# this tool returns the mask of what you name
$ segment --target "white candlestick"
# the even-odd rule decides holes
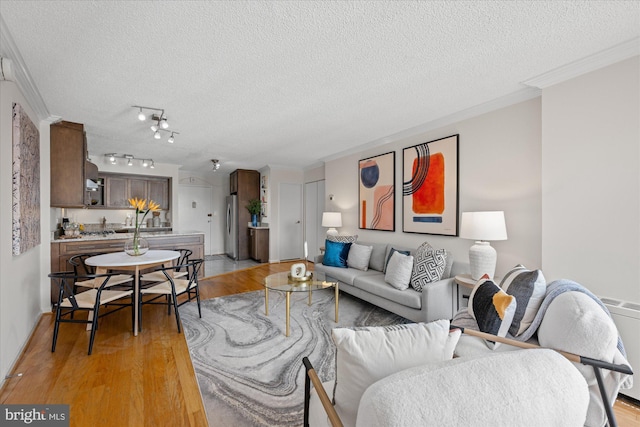
[[[308,250],[307,243],[305,240],[304,245],[304,255],[305,261],[308,257]]]

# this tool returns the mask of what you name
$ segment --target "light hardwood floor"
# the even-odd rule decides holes
[[[143,313],[143,332],[133,338],[130,328],[130,314],[125,311],[101,319],[92,356],[87,356],[89,334],[82,325],[67,324],[61,325],[56,352],[50,352],[53,315],[43,315],[12,372],[15,376],[6,380],[0,392],[0,402],[4,404],[51,404],[62,403],[70,405],[70,425],[79,427],[90,426],[216,426],[215,420],[207,421],[184,335],[177,333],[175,318],[166,314],[166,310],[160,306],[145,306]],[[201,297],[205,299],[237,293],[263,289],[262,280],[266,275],[290,269],[290,263],[264,265],[200,281]],[[640,407],[619,400],[614,407],[619,427],[640,426]]]

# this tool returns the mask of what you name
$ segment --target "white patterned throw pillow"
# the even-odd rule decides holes
[[[339,243],[354,243],[358,240],[358,235],[327,235],[326,238],[327,240]]]
[[[413,269],[411,277],[411,285],[415,290],[419,292],[430,283],[440,280],[444,272],[446,264],[446,251],[443,249],[434,250],[426,241],[415,251]]]

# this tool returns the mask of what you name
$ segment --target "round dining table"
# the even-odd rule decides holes
[[[168,267],[172,266],[174,260],[180,258],[180,252],[169,250],[148,250],[144,255],[134,256],[129,255],[124,252],[116,252],[103,254],[90,257],[85,260],[86,265],[96,266],[96,274],[103,274],[111,270],[129,270],[134,271],[134,336],[138,336],[139,324],[138,307],[140,282],[139,284],[140,270],[159,266]],[[172,275],[172,269],[166,272]]]

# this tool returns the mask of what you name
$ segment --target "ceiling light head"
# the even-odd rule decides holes
[[[164,116],[160,121],[159,123],[161,128],[164,129],[170,128],[167,120]]]
[[[144,121],[146,120],[146,116],[142,110],[142,107],[139,107],[139,111],[138,118],[140,121]]]
[[[218,159],[212,159],[211,161],[213,165],[213,171],[217,171],[220,167],[220,164]]]
[[[168,142],[170,143],[174,143],[175,139],[174,138],[174,133],[172,132],[170,137],[168,138]]]
[[[131,159],[129,159],[127,163],[127,166],[132,166],[133,164]]]
[[[148,160],[144,159],[142,161],[142,166],[145,167],[145,168],[149,166],[149,164]]]
[[[154,162],[152,159],[149,167],[153,169],[154,167],[155,169]]]
[[[153,132],[157,132],[159,128],[157,128],[159,127],[155,124],[150,127],[150,128]]]
[[[161,138],[161,134],[160,134],[159,130],[156,129],[154,134],[154,138],[156,139],[160,139]]]

